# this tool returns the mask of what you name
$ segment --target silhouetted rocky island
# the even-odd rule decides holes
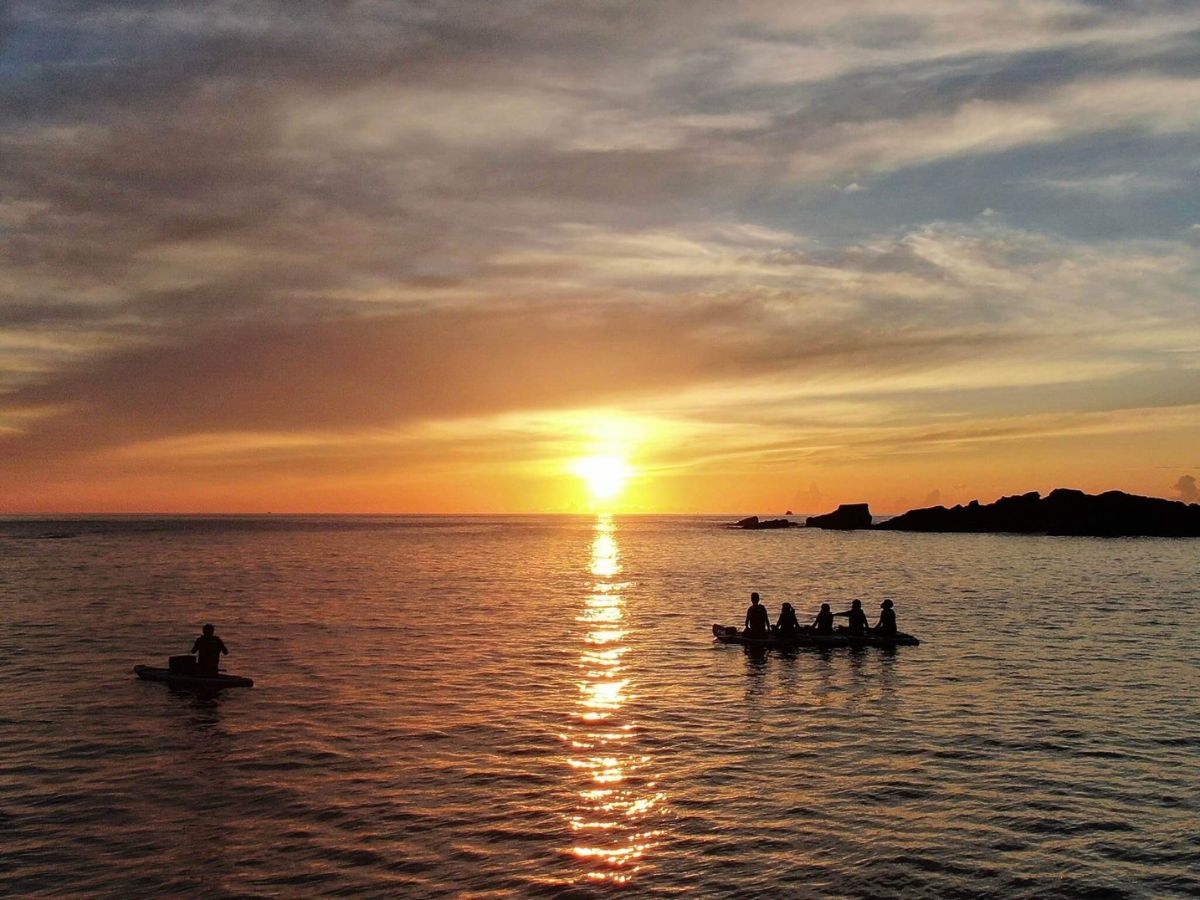
[[[1043,498],[1036,492],[1004,497],[990,504],[981,504],[976,500],[949,508],[942,506],[914,509],[873,526],[868,503],[844,504],[831,513],[808,517],[804,524],[808,527],[842,530],[878,530],[977,533],[1001,532],[1074,536],[1118,537],[1123,536],[1200,537],[1200,505],[1111,491],[1092,496],[1078,490],[1058,488]],[[796,527],[800,524],[784,519],[761,520],[752,515],[728,527],[752,530]]]
[[[777,529],[793,527],[799,527],[799,523],[793,522],[785,518],[761,520],[756,516],[751,516],[742,519],[728,527],[750,530],[760,530]]]
[[[1111,491],[1098,495],[1090,495],[1078,490],[1058,488],[1043,498],[1036,492],[1004,497],[991,504],[981,504],[977,501],[947,509],[942,506],[912,510],[875,526],[884,530],[943,532],[1005,532],[1084,536],[1145,536],[1200,537],[1200,505]]]
[[[863,503],[857,504],[841,504],[835,512],[822,515],[808,517],[805,523],[807,527],[818,527],[827,529],[848,530],[866,529],[872,527],[872,518],[868,504]]]

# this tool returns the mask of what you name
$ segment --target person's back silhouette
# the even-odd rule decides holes
[[[752,592],[751,597],[751,604],[746,613],[744,624],[745,630],[751,633],[765,635],[770,631],[769,615],[765,607],[760,604],[760,598],[758,592]]]
[[[203,627],[203,634],[195,640],[191,652],[198,654],[198,667],[201,675],[217,675],[220,656],[229,653],[228,649],[220,637],[216,636],[214,626],[206,623]]]
[[[829,603],[822,603],[819,612],[814,620],[813,625],[817,633],[826,634],[832,633],[833,629],[833,615]]]
[[[864,635],[868,630],[869,625],[866,615],[861,606],[861,600],[852,600],[851,609],[846,611],[833,614],[833,615],[848,618],[848,629],[851,635]]]
[[[894,609],[894,602],[890,599],[885,599],[881,604],[881,610],[879,620],[875,628],[875,632],[882,635],[893,636],[897,634],[897,628],[896,615]]]
[[[797,619],[793,606],[786,602],[782,604],[781,611],[776,624],[776,633],[783,637],[795,636],[800,630],[800,625]]]

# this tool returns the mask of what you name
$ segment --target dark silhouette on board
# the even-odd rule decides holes
[[[848,630],[851,636],[865,635],[869,629],[868,619],[862,608],[861,600],[852,600],[851,609],[833,614],[835,616],[848,618]]]
[[[774,628],[775,633],[781,638],[786,639],[792,638],[800,632],[801,628],[794,609],[790,603],[784,602],[781,607],[781,611]]]
[[[210,624],[204,624],[202,631],[202,635],[195,640],[191,652],[198,655],[198,674],[206,676],[218,675],[220,657],[229,653],[228,649],[220,637],[216,636],[214,626]]]
[[[812,627],[819,634],[832,634],[834,628],[833,615],[829,603],[822,603],[819,611],[817,615],[814,619]]]
[[[881,604],[881,608],[880,617],[877,624],[874,629],[874,633],[881,635],[890,635],[894,636],[897,632],[897,627],[896,616],[894,610],[894,602],[890,599],[885,599]]]
[[[766,609],[760,602],[760,597],[757,592],[753,592],[750,597],[751,603],[746,612],[744,623],[745,630],[752,635],[759,635],[766,637],[770,631],[770,624],[769,615]]]
[[[856,504],[841,504],[835,512],[822,515],[807,517],[806,526],[841,530],[851,530],[868,529],[872,527],[872,518],[868,504],[864,503]]]
[[[217,636],[213,625],[205,624],[202,635],[195,640],[192,647],[192,655],[177,655],[169,657],[167,669],[141,664],[133,667],[133,671],[141,680],[164,682],[174,689],[204,692],[215,692],[228,687],[253,687],[253,680],[246,677],[219,672],[220,656],[229,654],[229,650],[221,638]]]

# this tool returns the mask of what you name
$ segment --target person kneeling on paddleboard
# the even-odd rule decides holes
[[[861,600],[852,600],[851,609],[846,611],[833,614],[835,616],[844,617],[848,617],[848,630],[851,636],[856,636],[865,635],[869,629],[869,625],[866,614],[862,609]]]
[[[203,629],[203,634],[195,640],[191,653],[198,653],[199,665],[199,674],[207,676],[213,676],[218,674],[218,666],[221,655],[226,655],[230,652],[223,641],[214,633],[215,629],[212,624],[204,624]]]
[[[770,630],[769,614],[764,606],[760,604],[760,598],[758,592],[752,592],[751,597],[751,604],[746,613],[744,624],[745,630],[748,634],[766,636]]]

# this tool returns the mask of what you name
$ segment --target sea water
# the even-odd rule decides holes
[[[730,530],[719,519],[694,517],[267,518],[14,519],[0,523],[0,894],[291,896],[356,893],[379,896],[1167,896],[1200,894],[1200,541]],[[806,619],[824,602],[895,600],[901,629],[921,637],[920,647],[758,653],[712,643],[712,623],[740,624],[750,590],[760,591],[773,618],[786,600]],[[184,652],[209,620],[232,651],[222,665],[257,684],[205,697],[134,679],[129,668]]]

